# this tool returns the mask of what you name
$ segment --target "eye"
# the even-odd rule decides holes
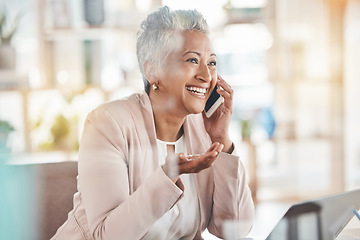
[[[193,63],[197,64],[198,62],[199,61],[195,58],[190,58],[185,61]]]
[[[217,62],[216,64],[216,61],[212,61],[207,65],[212,66],[216,66]]]

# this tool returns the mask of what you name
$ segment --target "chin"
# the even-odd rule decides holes
[[[197,114],[202,113],[203,109],[204,111],[205,106],[205,102],[203,101],[199,102],[201,101],[194,101],[190,102],[187,102],[186,104],[186,108],[189,114]]]
[[[193,108],[192,111],[189,112],[192,114],[199,114],[203,112],[204,108],[205,107],[200,107],[202,108]]]

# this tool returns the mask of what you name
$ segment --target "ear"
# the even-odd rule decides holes
[[[156,82],[158,75],[157,77],[158,72],[158,68],[157,64],[151,61],[146,60],[143,65],[144,74],[146,78],[150,84],[150,85]]]

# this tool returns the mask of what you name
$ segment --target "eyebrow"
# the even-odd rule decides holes
[[[182,55],[184,56],[188,54],[193,53],[199,56],[200,56],[202,55],[198,52],[194,51],[187,51]],[[210,56],[215,56],[216,58],[216,54],[215,53],[211,53]]]

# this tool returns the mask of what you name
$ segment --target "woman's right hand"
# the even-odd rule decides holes
[[[175,183],[179,178],[181,174],[192,173],[197,173],[212,166],[218,155],[222,150],[224,146],[218,142],[214,142],[210,147],[204,154],[187,155],[183,153],[177,154],[170,154],[166,157],[165,162],[162,168],[166,175]]]

